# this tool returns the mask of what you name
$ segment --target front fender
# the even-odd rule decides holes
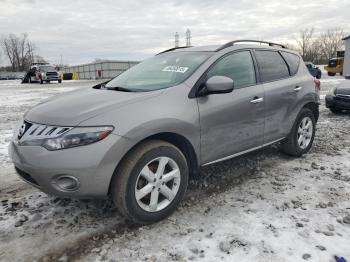
[[[123,136],[128,139],[132,141],[135,145],[141,141],[149,137],[154,136],[160,134],[167,133],[179,135],[185,138],[192,146],[196,154],[199,162],[200,150],[200,131],[199,127],[193,124],[177,119],[167,118],[163,119],[152,120],[144,123],[131,129],[125,134]],[[116,130],[117,135],[119,130]]]

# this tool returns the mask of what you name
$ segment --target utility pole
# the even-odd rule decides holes
[[[191,46],[191,33],[190,29],[187,29],[186,34],[186,46]]]
[[[175,48],[179,47],[179,35],[177,31],[175,34]]]

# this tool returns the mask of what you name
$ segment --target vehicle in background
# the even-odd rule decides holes
[[[328,76],[334,76],[338,73],[341,75],[343,75],[343,67],[345,51],[337,51],[337,57],[329,59],[328,65],[323,68],[328,72]]]
[[[321,79],[322,73],[320,69],[318,68],[320,67],[316,67],[316,65],[311,62],[305,62],[305,64],[311,75],[317,79]]]
[[[134,66],[108,82],[57,96],[49,99],[28,111],[19,123],[9,147],[9,153],[19,176],[32,185],[47,193],[65,197],[95,198],[100,197],[110,197],[123,215],[136,223],[149,223],[161,220],[168,216],[176,209],[186,192],[189,176],[199,176],[201,167],[222,161],[280,142],[283,151],[292,156],[299,157],[308,152],[312,146],[319,114],[319,97],[315,80],[309,73],[300,55],[278,44],[253,40],[236,40],[217,46],[185,47],[169,49]]]
[[[40,84],[43,84],[44,82],[49,83],[52,81],[56,81],[60,84],[62,82],[62,78],[60,73],[52,66],[51,66],[46,63],[33,63],[30,69],[25,76],[22,82],[23,83],[27,83],[40,82]]]
[[[350,80],[346,80],[341,83],[341,84],[334,88],[330,90],[330,92],[325,96],[326,107],[330,109],[333,113],[339,113],[344,110],[350,110]]]

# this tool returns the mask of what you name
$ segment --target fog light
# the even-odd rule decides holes
[[[72,176],[63,175],[61,176],[60,176],[53,181],[53,185],[55,185],[59,190],[66,191],[74,191],[78,189],[80,185],[79,180],[76,178]]]

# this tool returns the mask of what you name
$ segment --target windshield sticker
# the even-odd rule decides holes
[[[186,72],[188,69],[188,67],[171,66],[166,66],[162,71],[167,72],[173,72],[182,73],[182,74]]]

